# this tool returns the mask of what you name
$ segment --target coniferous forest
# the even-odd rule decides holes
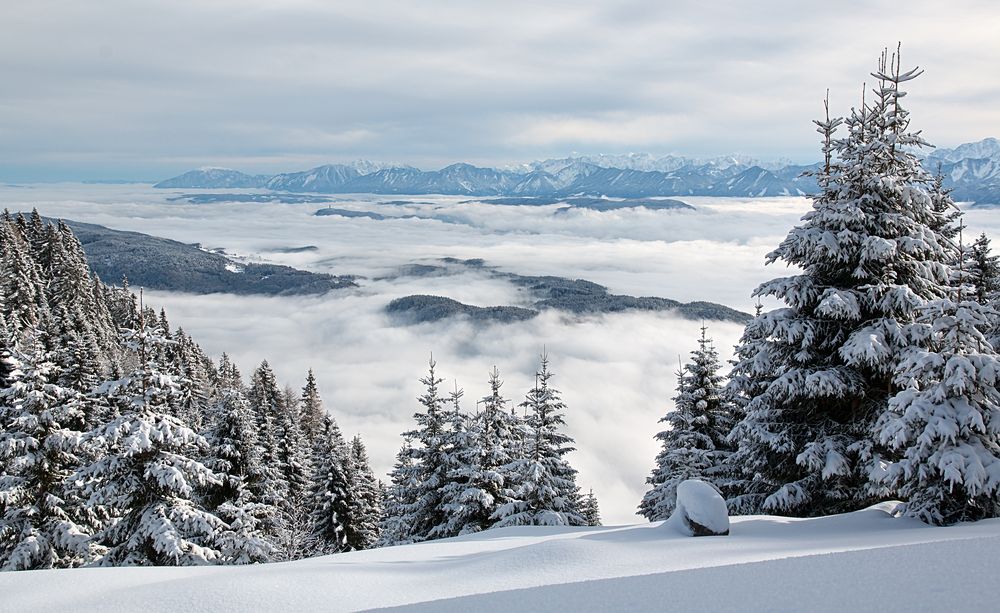
[[[3,214],[0,231],[0,569],[13,570],[74,567],[245,564],[286,560],[452,537],[508,526],[600,526],[599,504],[592,490],[584,494],[567,456],[574,449],[550,357],[541,353],[533,386],[522,395],[509,392],[496,366],[489,373],[483,396],[471,402],[457,386],[448,389],[431,357],[413,418],[385,483],[374,474],[361,436],[347,439],[323,404],[316,377],[308,371],[300,390],[282,385],[266,360],[245,377],[224,353],[216,364],[191,337],[127,286],[108,286],[90,272],[82,247],[67,225],[32,214]],[[810,211],[767,258],[798,271],[763,284],[753,293],[762,301],[726,368],[705,327],[687,363],[680,366],[674,406],[661,420],[666,426],[639,513],[651,521],[667,519],[675,509],[677,485],[690,478],[714,483],[734,514],[769,514],[807,517],[853,511],[883,500],[902,500],[901,514],[940,525],[1000,516],[1000,360],[993,346],[1000,341],[1000,268],[985,235],[971,240],[941,177],[924,167],[916,152],[929,144],[910,128],[902,87],[920,73],[901,69],[898,53],[880,57],[873,92],[843,118],[826,116],[817,123],[824,163],[812,173],[819,187]]]
[[[360,437],[347,442],[333,419],[326,413],[312,371],[307,374],[302,392],[279,386],[266,360],[246,380],[225,354],[216,365],[181,328],[172,329],[165,313],[151,310],[126,285],[112,288],[90,274],[80,243],[63,223],[48,223],[35,212],[29,216],[5,214],[0,225],[0,249],[4,270],[0,332],[3,356],[0,416],[0,565],[7,570],[98,565],[146,565],[239,564],[288,559],[369,547],[375,543],[382,496]]]
[[[475,414],[461,410],[462,389],[444,393],[432,359],[418,410],[387,485],[373,474],[365,445],[359,435],[348,441],[322,403],[316,378],[308,371],[301,391],[281,386],[265,360],[245,379],[225,353],[216,365],[181,328],[172,329],[165,312],[146,307],[124,280],[122,287],[107,286],[90,273],[80,243],[65,224],[49,222],[36,213],[5,215],[0,224],[0,256],[3,262],[0,399],[0,568],[14,570],[84,566],[238,564],[286,560],[466,534],[501,525],[600,525],[594,494],[581,495],[575,472],[563,456],[571,450],[572,439],[564,433],[563,406],[546,356],[542,355],[536,384],[518,405],[503,397],[500,372],[494,367],[488,382],[490,391]]]

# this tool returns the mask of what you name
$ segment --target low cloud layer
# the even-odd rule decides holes
[[[671,405],[678,363],[694,348],[700,323],[665,314],[629,313],[575,319],[553,311],[519,324],[478,326],[457,319],[416,326],[398,326],[382,310],[392,298],[415,293],[442,294],[473,305],[517,304],[525,299],[515,286],[474,270],[438,277],[398,277],[399,267],[414,263],[434,264],[440,257],[479,258],[510,272],[586,278],[606,285],[615,292],[717,302],[751,311],[751,291],[760,281],[792,272],[779,265],[764,267],[764,258],[809,207],[807,199],[688,199],[696,211],[577,211],[556,215],[551,207],[505,207],[461,202],[462,198],[413,198],[425,204],[387,205],[372,196],[339,202],[335,206],[391,214],[418,214],[428,219],[377,220],[311,216],[320,205],[234,204],[193,205],[165,200],[176,194],[134,186],[62,186],[0,188],[0,206],[20,211],[36,205],[42,214],[144,232],[313,270],[365,275],[360,288],[318,297],[272,298],[146,292],[149,303],[165,307],[173,324],[186,328],[214,358],[229,351],[246,375],[265,357],[274,365],[281,381],[300,388],[308,367],[316,370],[324,399],[347,433],[360,432],[369,444],[375,469],[383,473],[390,468],[403,431],[409,428],[429,355],[432,350],[449,388],[455,380],[465,391],[468,410],[487,390],[487,371],[495,364],[503,371],[505,396],[518,404],[532,383],[539,353],[546,347],[568,406],[567,421],[578,448],[570,460],[580,471],[580,485],[596,490],[608,524],[635,521],[634,512],[656,452],[657,421]],[[1000,218],[991,210],[971,209],[966,216],[969,236],[983,231],[1000,237]],[[709,331],[725,360],[742,331],[736,324],[711,323]],[[280,249],[316,245],[317,251],[289,254]]]
[[[413,427],[412,415],[419,407],[415,399],[424,391],[418,379],[426,374],[428,357],[432,351],[448,391],[457,383],[465,392],[465,409],[474,410],[476,401],[488,393],[487,372],[495,364],[502,370],[505,397],[518,404],[532,385],[540,351],[548,350],[556,376],[553,383],[563,391],[569,432],[576,438],[578,451],[570,456],[582,487],[595,489],[608,523],[634,522],[634,508],[645,489],[643,483],[658,449],[653,435],[673,393],[678,357],[689,354],[700,323],[664,315],[627,314],[575,320],[551,311],[522,324],[478,326],[456,320],[409,327],[394,326],[381,312],[383,296],[355,296],[337,299],[196,297],[149,292],[149,303],[165,306],[173,322],[182,324],[213,354],[227,347],[245,373],[266,354],[280,378],[300,388],[307,368],[315,369],[326,404],[347,434],[360,432],[368,443],[376,471],[386,473],[401,442],[400,433]],[[739,335],[738,324],[712,324],[711,331],[725,354]]]

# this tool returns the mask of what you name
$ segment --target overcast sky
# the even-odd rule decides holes
[[[925,66],[927,74],[910,86],[914,122],[932,142],[945,147],[997,135],[1000,118],[1000,4],[993,2],[807,2],[803,1],[713,2],[537,2],[399,1],[167,1],[103,0],[99,2],[5,2],[0,10],[0,181],[115,178],[158,179],[201,165],[220,165],[258,172],[274,172],[360,158],[391,160],[433,169],[458,160],[487,165],[580,153],[652,152],[708,156],[735,152],[806,162],[817,157],[811,118],[817,115],[827,86],[836,111],[853,105],[881,47],[903,41],[904,64]]]

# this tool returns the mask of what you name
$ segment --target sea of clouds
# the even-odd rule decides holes
[[[481,270],[458,270],[443,276],[414,277],[398,274],[406,264],[436,264],[442,257],[479,258],[505,272],[583,278],[606,285],[612,292],[718,302],[751,312],[751,291],[763,280],[796,272],[778,263],[765,268],[764,259],[810,206],[805,198],[732,199],[690,198],[694,211],[631,209],[602,212],[578,209],[557,213],[558,206],[537,207],[489,205],[458,197],[346,197],[332,206],[401,218],[384,220],[312,216],[323,204],[190,203],[166,200],[181,193],[138,185],[56,185],[0,186],[0,205],[13,211],[37,208],[42,214],[157,235],[210,248],[220,247],[245,260],[276,262],[314,271],[360,275],[359,288],[306,297],[193,295],[147,290],[146,301],[166,308],[171,323],[188,331],[215,358],[226,350],[246,375],[264,358],[273,365],[282,383],[300,388],[308,368],[315,370],[326,405],[348,435],[360,433],[368,445],[375,470],[384,474],[391,466],[403,431],[409,429],[431,351],[448,390],[456,384],[464,389],[467,410],[488,391],[486,374],[494,364],[501,369],[505,396],[517,404],[532,384],[540,352],[547,350],[567,407],[566,420],[578,450],[569,456],[584,491],[594,488],[607,523],[631,523],[657,449],[658,420],[670,408],[679,364],[695,346],[701,323],[665,313],[627,313],[580,317],[552,311],[522,323],[482,325],[456,319],[405,327],[382,311],[390,299],[411,294],[437,294],[479,306],[525,304],[524,291]],[[710,322],[708,332],[725,360],[743,331],[738,324]],[[970,234],[1000,235],[1000,219],[989,210],[971,209],[966,216]],[[312,245],[315,250],[291,254],[283,250]],[[391,200],[408,200],[412,204],[382,204]]]

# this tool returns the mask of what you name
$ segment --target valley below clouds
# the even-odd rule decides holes
[[[384,478],[402,441],[399,434],[409,428],[431,351],[448,390],[458,381],[468,410],[487,392],[487,373],[494,364],[502,370],[505,397],[519,404],[532,383],[539,352],[547,349],[568,409],[565,418],[578,450],[569,456],[584,491],[594,488],[607,524],[632,522],[658,447],[653,437],[674,392],[678,363],[694,348],[701,322],[666,312],[630,312],[580,316],[550,309],[529,320],[513,323],[485,323],[458,318],[406,326],[386,315],[385,307],[392,299],[415,294],[441,295],[474,306],[524,306],[530,301],[523,288],[475,267],[449,267],[447,274],[415,275],[406,272],[414,264],[438,266],[443,258],[480,259],[501,272],[586,279],[604,285],[613,293],[670,298],[684,302],[705,300],[752,312],[751,292],[761,281],[795,272],[763,260],[809,207],[807,198],[681,198],[695,210],[560,210],[560,206],[508,206],[469,201],[468,197],[422,196],[399,200],[370,195],[338,197],[332,203],[212,202],[200,204],[168,199],[190,191],[153,190],[149,185],[54,185],[0,186],[0,206],[12,211],[37,209],[44,215],[146,233],[225,252],[239,261],[276,263],[316,272],[358,276],[358,287],[336,290],[320,296],[270,297],[145,291],[147,303],[165,308],[172,325],[183,327],[215,360],[226,350],[246,375],[264,358],[270,362],[282,382],[300,389],[309,367],[315,371],[324,401],[347,434],[361,433],[367,441],[375,471]],[[714,321],[707,324],[723,359],[728,358],[743,329],[738,323]],[[989,210],[968,210],[969,233],[985,231],[994,238],[1000,227]],[[386,217],[314,216],[315,211],[328,206]]]

